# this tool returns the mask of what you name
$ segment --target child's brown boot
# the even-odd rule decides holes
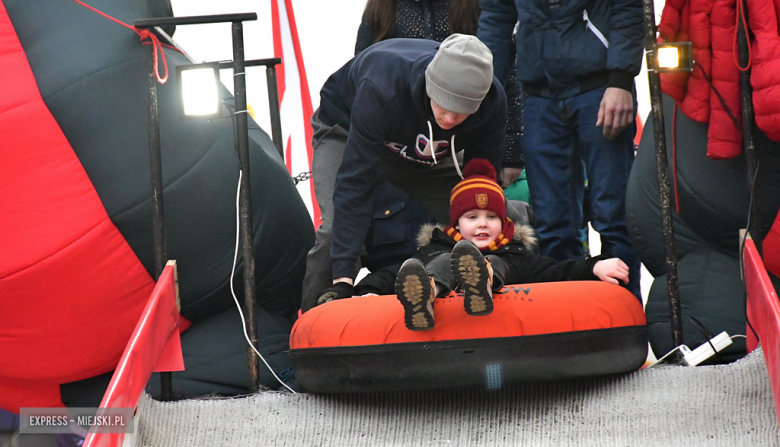
[[[451,266],[453,275],[464,291],[464,306],[467,314],[478,316],[490,314],[493,310],[492,290],[493,274],[492,267],[476,246],[471,242],[465,239],[458,242],[453,249],[451,257]]]
[[[424,266],[420,260],[412,258],[404,262],[400,269],[395,282],[395,290],[397,297],[403,306],[405,314],[404,321],[408,329],[417,331],[434,329],[433,303],[435,296],[435,284],[433,278],[429,276]]]

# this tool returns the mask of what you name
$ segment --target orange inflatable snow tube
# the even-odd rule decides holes
[[[494,294],[494,311],[488,316],[469,316],[464,310],[462,294],[453,292],[434,303],[435,328],[428,331],[412,331],[405,328],[402,306],[394,296],[367,296],[329,302],[304,313],[292,329],[290,344],[297,380],[308,391],[326,393],[411,389],[488,384],[485,368],[490,367],[499,372],[500,383],[529,380],[583,376],[624,372],[638,369],[647,357],[647,326],[641,302],[624,288],[599,281],[572,281],[507,286]]]

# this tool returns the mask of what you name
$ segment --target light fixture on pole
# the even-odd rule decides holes
[[[246,99],[245,66],[243,34],[243,22],[257,20],[256,13],[145,19],[134,20],[134,26],[139,29],[157,30],[160,26],[217,23],[231,23],[233,55],[233,61],[225,63],[216,63],[218,69],[224,65],[233,69],[237,150],[241,179],[239,199],[239,236],[241,244],[244,276],[244,301],[247,332],[252,345],[257,346],[257,335],[255,265],[252,228],[252,214],[249,163],[247,110]],[[159,130],[159,120],[157,106],[156,82],[149,84],[149,126],[153,191],[154,199],[159,195],[161,209],[162,199]],[[249,380],[249,389],[256,392],[259,388],[259,358],[251,346],[248,350]],[[164,241],[159,247],[155,237],[155,252],[159,251],[164,256]],[[162,214],[153,221],[162,223]],[[200,79],[200,75],[193,75],[191,79]],[[272,110],[275,105],[278,111],[278,103],[271,104]],[[201,81],[210,86],[212,81]],[[153,61],[147,65],[153,70]],[[221,111],[218,104],[216,116]],[[184,72],[177,69],[180,76]],[[201,112],[207,112],[205,107]],[[159,178],[157,182],[155,172]],[[210,70],[213,74],[215,69]]]
[[[654,43],[652,47],[648,50],[648,70],[652,70],[655,73],[660,73],[686,71],[692,71],[694,62],[692,56],[692,46],[691,42],[673,42],[669,43]]]
[[[180,66],[176,66],[176,74],[181,91],[180,111],[183,117],[192,118],[219,118],[224,117],[221,112],[222,99],[218,95],[219,70],[233,68],[233,61],[224,61]],[[265,66],[268,90],[272,140],[280,155],[284,160],[283,145],[281,137],[281,124],[276,73],[275,66],[281,64],[281,58],[246,60],[243,67],[250,67]]]
[[[661,67],[658,60],[659,49],[664,46],[657,43],[657,27],[655,21],[654,0],[643,0],[643,17],[647,67],[653,122],[653,132],[655,147],[660,204],[667,282],[667,290],[670,313],[670,324],[673,342],[676,347],[684,343],[682,323],[682,314],[680,302],[678,274],[673,219],[671,208],[671,186],[668,167],[660,73],[666,71],[681,71],[680,64],[680,48],[690,48],[690,46],[677,46],[677,67],[673,68],[669,66],[676,64],[672,61],[664,61],[665,66]],[[667,50],[662,52],[666,56],[675,54]],[[692,68],[692,61],[688,65]],[[691,54],[690,49],[687,54]]]
[[[184,116],[194,116],[202,118],[217,118],[222,117],[218,85],[219,79],[219,63],[205,63],[193,65],[180,65],[176,67],[176,75],[182,92],[180,96],[181,100],[181,111]]]

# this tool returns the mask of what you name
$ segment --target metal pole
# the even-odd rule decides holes
[[[279,100],[276,71],[274,67],[282,62],[281,58],[270,58],[266,59],[259,59],[244,61],[244,68],[260,66],[265,66],[267,71],[266,75],[269,99],[269,106],[272,131],[272,138],[275,146],[282,159],[284,159]],[[219,62],[219,69],[225,69],[234,68],[234,64],[231,60],[230,62]]]
[[[234,84],[236,111],[237,143],[240,168],[242,172],[242,182],[240,186],[239,222],[244,264],[245,306],[247,321],[247,330],[253,344],[257,346],[257,334],[255,308],[255,266],[253,250],[248,144],[248,138],[244,51],[242,21],[257,20],[257,13],[144,19],[134,20],[134,27],[142,29],[154,29],[160,26],[232,22]],[[155,257],[155,280],[158,279],[167,261],[163,215],[162,188],[162,176],[156,78],[152,49],[150,45],[147,61],[147,69],[149,97],[148,115],[153,203],[154,212],[153,221],[153,234]],[[250,390],[259,390],[259,359],[250,347],[249,358]],[[163,400],[171,400],[172,394],[171,373],[161,373],[161,388]],[[264,63],[271,60],[258,61]]]
[[[138,19],[134,20],[134,26],[137,28],[150,29],[170,25],[180,25],[201,24],[239,22],[257,20],[257,13],[239,13],[237,14],[205,15],[201,16],[167,17],[158,18]]]
[[[239,221],[241,244],[243,255],[244,289],[244,302],[247,332],[253,346],[257,346],[257,323],[255,309],[255,262],[253,248],[251,193],[249,165],[248,134],[245,71],[243,32],[242,21],[233,21],[232,26],[233,62],[236,132],[237,138],[239,163],[242,176],[240,187],[239,216]],[[259,391],[259,358],[251,347],[248,350],[249,386],[250,391]]]
[[[663,237],[666,259],[667,283],[672,336],[675,346],[683,344],[682,316],[679,298],[679,287],[673,221],[671,207],[671,191],[668,168],[660,74],[649,68],[654,66],[654,46],[656,42],[656,26],[653,0],[643,0],[643,7],[646,53],[653,119],[653,126],[656,155]]]
[[[266,75],[268,88],[270,115],[273,141],[283,161],[284,159],[282,135],[277,82],[276,75],[276,69],[274,65],[270,65],[266,67],[267,74]]]
[[[755,244],[759,254],[763,255],[762,244],[763,238],[759,197],[757,190],[755,174],[758,167],[758,155],[754,141],[754,114],[752,102],[752,88],[750,84],[751,70],[740,71],[742,106],[742,122],[743,146],[745,153],[747,176],[748,191],[752,199],[749,215],[750,220],[748,230]],[[749,63],[749,56],[748,41],[742,20],[738,20],[738,38],[740,66],[744,67]],[[747,6],[745,0],[737,0],[743,3],[743,10],[746,14]]]
[[[167,250],[166,246],[163,204],[163,189],[159,119],[157,93],[157,82],[154,64],[153,46],[149,45],[147,52],[148,124],[150,159],[150,169],[152,193],[152,216],[154,263],[154,281],[158,280],[167,262]],[[161,390],[162,400],[169,402],[172,398],[172,374],[168,372],[163,372],[160,377],[161,381]]]

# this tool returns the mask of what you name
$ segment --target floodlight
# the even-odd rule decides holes
[[[657,50],[657,59],[659,68],[664,68],[671,69],[678,68],[679,64],[679,50],[675,47],[659,47]]]
[[[182,112],[184,116],[207,118],[221,117],[220,100],[218,88],[219,72],[219,63],[207,63],[193,65],[177,66],[177,77],[180,83]]]
[[[653,48],[652,65],[649,69],[657,73],[683,71],[692,71],[693,67],[692,50],[692,46],[691,42],[675,42],[671,43],[656,44]]]

